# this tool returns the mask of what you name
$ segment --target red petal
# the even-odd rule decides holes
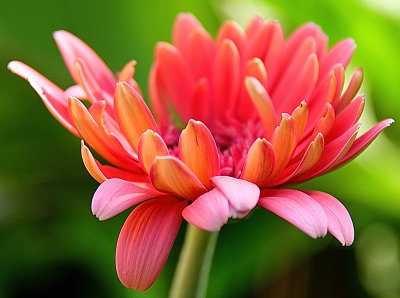
[[[119,278],[126,287],[142,291],[147,290],[154,283],[161,271],[167,259],[174,242],[180,226],[182,219],[181,213],[187,204],[185,201],[170,197],[161,197],[143,203],[133,210],[127,219],[119,235],[116,251],[116,267]]]

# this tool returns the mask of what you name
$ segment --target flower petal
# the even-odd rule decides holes
[[[184,122],[187,122],[190,118],[190,113],[189,108],[191,107],[187,103],[191,97],[195,82],[193,74],[185,58],[177,48],[165,42],[161,42],[157,44],[155,51],[155,57],[159,64],[159,70],[165,91],[172,102],[174,107]]]
[[[229,40],[233,42],[240,56],[244,48],[246,40],[246,36],[245,33],[242,28],[237,22],[233,21],[227,21],[222,24],[217,34],[217,44],[221,44],[224,40]]]
[[[247,157],[242,176],[241,178],[248,181],[260,186],[264,186],[267,181],[268,176],[271,174],[273,169],[275,165],[275,154],[274,149],[271,143],[263,139],[258,138],[253,144],[250,148]]]
[[[70,114],[75,126],[86,143],[105,159],[111,163],[119,167],[130,170],[138,168],[138,164],[125,156],[109,144],[111,143],[83,104],[77,99],[71,97],[68,103]]]
[[[306,191],[305,193],[307,194],[320,204],[324,210],[327,216],[328,220],[328,231],[340,241],[343,246],[348,246],[352,244],[354,240],[354,229],[353,225],[352,220],[349,213],[342,203],[332,196],[328,194],[322,192],[316,191]]]
[[[200,23],[192,14],[188,13],[180,13],[177,17],[175,21],[173,26],[172,39],[173,43],[180,51],[182,53],[187,57],[188,57],[189,40],[193,32],[197,29],[203,27]]]
[[[301,191],[290,189],[268,189],[262,191],[259,200],[258,205],[272,212],[286,220],[308,235],[313,238],[322,237],[326,235],[328,227],[328,219],[323,207],[309,196]]]
[[[182,219],[181,212],[187,204],[184,200],[180,200],[172,197],[163,197],[151,200],[141,204],[132,211],[121,230],[118,240],[116,251],[116,267],[119,279],[126,287],[143,291],[148,289],[155,281],[160,273],[167,259],[180,227]]]
[[[248,181],[227,176],[215,176],[210,179],[215,185],[225,196],[236,211],[243,212],[247,212],[253,209],[256,205],[259,198],[260,190],[256,185]]]
[[[199,196],[207,191],[205,187],[187,166],[183,162],[176,158],[171,156],[166,157],[156,157],[151,168],[150,173],[151,180],[155,188],[163,192],[171,193],[173,194],[189,200],[194,200]]]
[[[211,177],[217,175],[219,171],[219,163],[220,163],[218,150],[212,135],[208,128],[204,124],[199,121],[195,121],[191,119],[185,129],[181,133],[179,140],[179,157],[193,172],[206,188],[212,188],[212,184],[210,180]]]
[[[79,134],[76,129],[68,112],[67,103],[67,97],[61,89],[53,83],[36,71],[30,67],[21,62],[17,61],[13,61],[8,64],[8,69],[28,81],[41,98],[47,108],[54,117],[69,131],[75,135],[79,137]]]
[[[85,145],[83,140],[81,140],[81,153],[84,164],[86,168],[89,173],[97,182],[101,183],[105,181],[107,179],[101,171],[96,162],[88,147],[86,146]]]
[[[169,151],[166,145],[163,140],[159,134],[151,130],[148,130],[144,133],[143,133],[139,141],[138,148],[138,154],[140,163],[145,172],[149,173],[153,162],[157,156],[169,156]]]
[[[252,101],[255,106],[262,123],[264,131],[264,134],[267,139],[270,139],[277,125],[276,117],[276,113],[273,104],[269,95],[265,89],[262,85],[256,78],[252,77],[246,77],[245,81],[245,85]]]
[[[92,208],[92,213],[101,220],[105,220],[110,218],[143,201],[160,195],[160,193],[153,189],[141,187],[131,182],[128,182],[117,178],[113,178],[103,182],[98,188],[93,196],[91,208]]]
[[[273,171],[271,175],[273,177],[277,175],[288,163],[291,157],[294,150],[296,144],[297,132],[297,128],[295,123],[291,116],[287,114],[282,114],[282,119],[280,124],[275,130],[271,142],[274,148],[276,160],[275,158],[275,166]]]
[[[117,84],[115,95],[115,106],[119,121],[120,124],[127,138],[133,149],[137,152],[139,140],[142,134],[148,129],[152,130],[159,133],[157,125],[148,107],[137,91],[131,86],[125,82],[121,82]]]
[[[80,58],[85,61],[91,74],[92,74],[97,82],[108,94],[112,95],[115,87],[115,80],[113,74],[98,55],[84,42],[74,35],[66,31],[55,31],[53,36],[62,55],[66,65],[74,80],[78,83],[75,71],[74,63],[77,58]]]
[[[221,227],[228,222],[229,216],[229,204],[226,198],[219,189],[215,188],[210,191],[202,195],[196,199],[193,203],[188,206],[183,210],[182,214],[185,219],[192,224],[200,228],[211,232],[220,230]]]
[[[360,88],[361,84],[363,80],[363,72],[362,68],[358,67],[354,72],[346,90],[337,103],[335,110],[339,113],[349,104],[356,95]]]
[[[355,140],[353,144],[347,153],[343,157],[332,169],[333,170],[355,158],[363,151],[367,148],[383,129],[391,125],[395,121],[392,119],[387,119],[382,121],[377,124],[372,128],[361,136]]]
[[[239,52],[234,43],[231,40],[225,39],[219,44],[215,64],[214,80],[215,92],[214,90],[215,98],[215,106],[216,106],[219,119],[225,118],[226,112],[235,106],[237,95],[239,91],[240,60]]]

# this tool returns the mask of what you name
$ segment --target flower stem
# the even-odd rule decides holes
[[[209,274],[218,236],[218,232],[208,232],[198,228],[188,223],[183,246],[180,255],[169,295],[170,298],[201,298],[205,297]]]

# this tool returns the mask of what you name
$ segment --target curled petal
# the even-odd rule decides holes
[[[199,196],[207,191],[205,187],[187,166],[183,162],[176,158],[171,156],[166,157],[156,157],[151,168],[150,173],[151,180],[155,188],[163,192],[170,193],[189,200],[194,200]]]
[[[84,164],[87,170],[90,174],[97,182],[101,183],[105,181],[107,179],[101,171],[95,160],[88,147],[84,145],[84,141],[82,139],[81,144],[81,153]]]
[[[253,144],[250,148],[247,157],[245,165],[242,176],[242,179],[249,181],[255,184],[260,186],[264,186],[267,181],[268,176],[271,174],[273,169],[275,165],[275,154],[274,149],[271,143],[263,139],[258,138]]]
[[[103,182],[98,188],[95,193],[92,200],[92,213],[101,220],[105,220],[110,218],[143,201],[161,195],[155,189],[140,187],[144,185],[139,186],[134,183],[115,178],[113,178]]]
[[[118,81],[120,82],[124,81],[128,82],[133,78],[135,71],[136,64],[137,64],[135,60],[131,60],[133,61],[130,61],[125,65],[121,71],[118,76]]]
[[[307,123],[308,117],[308,107],[306,102],[302,101],[298,107],[294,110],[291,116],[293,119],[296,125],[297,129],[297,140],[298,142],[301,138]]]
[[[352,244],[354,240],[354,229],[353,225],[352,220],[349,213],[342,203],[332,196],[328,194],[322,192],[316,191],[306,191],[306,193],[321,205],[325,212],[327,216],[328,220],[328,231],[340,241],[343,246],[348,246]]]
[[[193,172],[198,178],[208,189],[212,188],[210,178],[218,174],[220,158],[215,142],[211,133],[203,123],[191,119],[185,129],[181,133],[179,140],[179,155],[181,159]]]
[[[143,203],[133,210],[127,219],[122,228],[118,239],[116,251],[116,267],[118,276],[122,283],[127,287],[142,291],[146,290],[154,283],[161,271],[167,259],[180,227],[182,219],[181,212],[187,205],[186,201],[171,197],[160,197]]]
[[[260,189],[254,184],[250,182],[241,179],[237,179],[232,177],[226,176],[216,176],[211,178],[211,179],[214,184],[225,196],[236,211],[241,212],[247,212],[251,210],[256,206],[260,193]]]
[[[229,216],[229,204],[226,198],[219,189],[215,188],[210,191],[202,195],[196,199],[193,203],[188,206],[183,210],[182,214],[185,219],[192,224],[200,228],[211,232],[220,230],[221,227],[228,222]]]
[[[286,220],[298,228],[305,233],[313,238],[322,237],[326,235],[328,227],[328,218],[323,208],[316,201],[306,194],[298,190],[286,189],[268,189],[261,192],[260,198],[258,205],[272,212]]]
[[[141,137],[139,142],[138,149],[138,154],[140,163],[145,171],[149,173],[153,162],[157,156],[169,156],[169,151],[166,145],[163,140],[159,134],[151,130],[147,130]]]
[[[82,103],[78,100],[71,97],[68,104],[70,113],[75,126],[79,133],[85,141],[88,144],[99,154],[111,163],[119,167],[130,170],[138,168],[138,165],[132,160],[123,155],[112,146],[110,141]]]

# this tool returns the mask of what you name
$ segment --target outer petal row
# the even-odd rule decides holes
[[[272,212],[286,220],[313,238],[321,237],[325,236],[328,230],[332,234],[344,245],[351,245],[354,239],[354,230],[351,218],[345,207],[336,199],[332,196],[322,192],[312,191],[303,192],[291,189],[271,189],[262,191],[258,205]]]

